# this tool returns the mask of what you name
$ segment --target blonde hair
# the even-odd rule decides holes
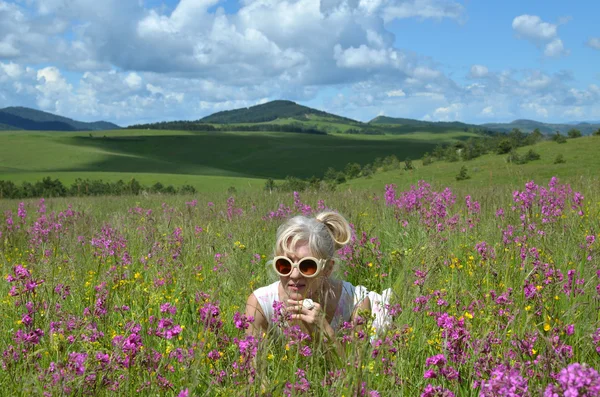
[[[317,258],[324,259],[331,259],[337,250],[348,244],[351,238],[351,229],[349,224],[343,216],[335,212],[328,211],[317,214],[315,218],[310,218],[303,216],[297,216],[290,219],[284,223],[278,228],[277,233],[275,249],[275,256],[279,255],[288,256],[293,255],[295,250],[300,243],[307,243],[311,254]]]

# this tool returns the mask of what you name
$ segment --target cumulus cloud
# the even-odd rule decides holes
[[[334,58],[336,61],[337,66],[344,68],[370,68],[387,67],[398,68],[402,66],[403,56],[394,50],[388,49],[377,49],[371,48],[365,45],[362,45],[357,48],[351,47],[343,50],[340,44],[336,44],[334,48]]]
[[[460,103],[454,103],[444,107],[439,107],[434,111],[432,115],[427,114],[424,118],[425,120],[440,121],[456,121],[462,119],[461,115],[461,111],[464,107],[464,104]]]
[[[564,48],[563,43],[561,39],[555,38],[550,43],[546,44],[544,51],[544,55],[548,56],[549,57],[557,57],[568,53]]]
[[[387,22],[394,19],[417,18],[425,19],[428,18],[440,20],[444,18],[448,18],[462,21],[465,16],[465,11],[463,6],[459,3],[454,1],[440,0],[414,0],[410,1],[404,1],[392,2],[384,7],[384,12],[383,17]],[[372,4],[372,1],[367,2]]]
[[[475,78],[480,78],[484,77],[488,75],[488,69],[486,66],[480,65],[473,65],[470,70],[470,77]]]
[[[405,92],[401,89],[399,89],[395,90],[387,91],[386,94],[389,97],[402,97],[406,96]]]
[[[512,23],[512,27],[521,37],[532,40],[547,41],[551,40],[557,36],[557,25],[552,24],[545,22],[543,22],[539,16],[525,14],[515,17]]]
[[[466,85],[453,80],[435,60],[396,47],[397,39],[390,30],[390,22],[407,19],[460,22],[466,21],[466,8],[457,0],[242,0],[236,13],[224,12],[217,0],[177,0],[174,7],[147,8],[148,2],[112,0],[21,0],[14,2],[0,1],[0,107],[16,104],[39,107],[71,117],[88,120],[103,118],[123,124],[173,119],[196,119],[215,111],[248,106],[278,98],[311,102],[319,92],[327,111],[367,120],[382,111],[391,116],[436,120],[502,118],[518,118],[529,112],[540,113],[525,104],[536,103],[551,115],[564,114],[569,107],[576,107],[592,117],[599,100],[598,88],[569,88],[569,75],[531,70],[494,72],[492,68],[478,64],[471,65]],[[513,29],[518,37],[533,42],[548,58],[568,53],[557,31],[561,23],[547,23],[536,16],[522,15],[513,20]],[[594,48],[596,41],[591,38],[587,45]]]
[[[124,79],[125,84],[129,87],[133,89],[137,89],[141,87],[142,81],[142,79],[137,73],[133,72],[127,75]]]
[[[562,40],[558,36],[558,25],[542,21],[540,17],[535,15],[529,15],[526,14],[515,17],[512,23],[512,27],[518,37],[522,39],[529,40],[537,46],[544,49],[544,55],[548,57],[558,57],[569,53],[564,47]],[[568,21],[563,19],[561,22],[565,23]]]
[[[587,45],[592,48],[598,50],[600,50],[600,37],[592,37],[587,41]]]

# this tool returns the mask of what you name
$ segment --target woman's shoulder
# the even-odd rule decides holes
[[[347,281],[343,281],[342,290],[344,295],[348,296],[353,298],[355,304],[361,301],[369,296],[369,292],[367,288],[361,285],[355,286],[351,283]]]
[[[266,286],[261,287],[253,291],[253,293],[258,300],[262,297],[273,296],[278,296],[278,289],[280,281],[275,281],[275,282]]]

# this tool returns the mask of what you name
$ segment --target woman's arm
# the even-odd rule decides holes
[[[367,296],[359,302],[355,307],[351,317],[351,320],[354,322],[359,314],[362,313],[366,312],[370,317],[371,313],[371,304],[370,300],[368,296]]]
[[[256,296],[252,293],[247,299],[245,316],[246,315],[247,317],[251,316],[255,319],[246,330],[246,334],[256,336],[260,336],[267,331],[268,327],[268,321],[261,308]]]

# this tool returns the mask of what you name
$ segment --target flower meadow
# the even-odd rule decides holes
[[[238,194],[227,196],[99,198],[16,201],[0,201],[0,370],[0,395],[58,395],[271,396],[600,396],[600,186],[580,182],[578,190],[554,178],[548,181],[530,181],[509,191],[492,187],[468,192],[420,181],[404,191],[391,183],[377,192],[285,193]],[[253,319],[244,316],[246,298],[255,289],[275,280],[268,266],[277,227],[286,218],[297,214],[312,215],[327,208],[341,212],[352,223],[353,241],[338,252],[336,276],[378,293],[390,287],[393,295],[385,305],[385,327],[375,327],[374,318],[363,313],[357,324],[344,324],[338,336],[342,351],[292,325],[280,332],[256,337],[246,336],[245,330]],[[274,309],[280,324],[287,315],[282,304]]]

